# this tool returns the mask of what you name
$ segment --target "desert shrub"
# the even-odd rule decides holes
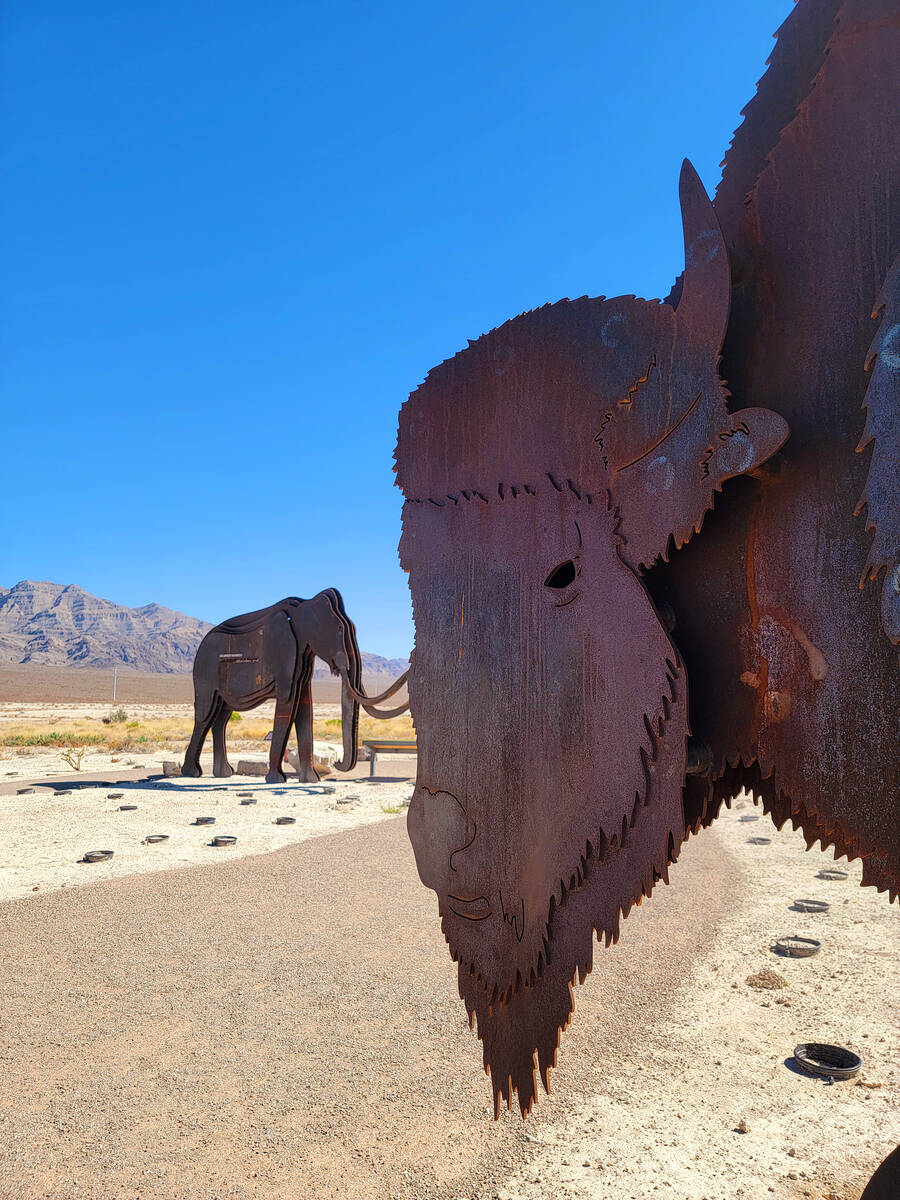
[[[110,711],[109,718],[110,723],[123,723],[127,721],[128,713],[122,706]]]
[[[86,752],[84,746],[79,747],[69,747],[62,751],[61,756],[66,763],[75,771],[80,771],[82,761]]]

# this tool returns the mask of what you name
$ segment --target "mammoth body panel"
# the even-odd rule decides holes
[[[736,266],[732,318],[723,353],[723,373],[736,398],[775,409],[788,420],[793,434],[776,461],[734,491],[725,511],[711,518],[700,540],[654,572],[650,588],[676,611],[675,639],[684,656],[692,686],[692,729],[713,748],[716,767],[708,795],[714,811],[730,791],[727,763],[755,764],[755,789],[778,820],[791,819],[807,836],[863,860],[863,879],[896,897],[900,883],[898,625],[898,478],[900,474],[900,359],[893,344],[900,301],[897,291],[900,216],[900,25],[893,2],[862,0],[843,6],[813,87],[773,148],[746,202],[737,206],[727,168],[716,203]]]
[[[206,635],[198,650],[194,665],[195,690],[198,695],[213,682],[214,691],[232,710],[246,711],[273,697],[286,702],[291,698],[301,651],[288,612],[280,606],[273,606],[264,622],[246,632],[227,632],[229,623],[216,627]]]

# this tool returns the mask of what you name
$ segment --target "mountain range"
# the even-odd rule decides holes
[[[92,595],[78,586],[24,580],[8,589],[0,586],[0,661],[25,664],[105,668],[122,667],[150,673],[181,673],[190,671],[197,646],[212,624],[153,603],[132,609]],[[408,662],[362,652],[363,674],[373,679],[392,680],[407,670]],[[325,665],[317,662],[315,678],[331,676]]]

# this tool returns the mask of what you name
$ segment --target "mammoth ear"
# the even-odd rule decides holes
[[[726,245],[714,209],[692,164],[686,158],[682,166],[679,186],[685,253],[685,268],[682,280],[681,296],[676,310],[679,328],[686,332],[694,344],[705,347],[716,357],[720,352],[728,320],[730,301],[730,271]]]
[[[751,472],[764,463],[783,446],[790,432],[787,422],[773,410],[761,408],[746,408],[728,415],[728,425],[716,435],[713,445],[709,447],[704,458],[704,467],[708,474],[714,477],[717,486],[725,480],[734,476]]]

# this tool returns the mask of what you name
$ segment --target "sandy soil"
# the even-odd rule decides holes
[[[297,784],[270,785],[257,778],[234,776],[231,780],[173,778],[94,787],[79,783],[77,777],[55,788],[37,786],[29,794],[0,795],[0,902],[33,892],[75,886],[230,857],[259,854],[313,837],[380,820],[406,807],[413,784],[331,778],[317,786]],[[107,862],[86,864],[81,861],[86,851],[111,848],[114,856]],[[215,835],[235,835],[237,843],[227,849],[211,846]],[[144,838],[156,834],[168,835],[167,842],[146,845]],[[214,817],[214,825],[195,825],[197,817]],[[293,817],[295,825],[276,825],[277,817]],[[255,797],[254,805],[241,805],[241,798]],[[136,811],[120,811],[120,805],[137,805]]]
[[[524,1127],[509,1114],[493,1126],[477,1043],[465,1026],[429,893],[419,886],[400,822],[382,812],[407,800],[411,785],[328,780],[335,790],[206,779],[0,796],[0,888],[0,969],[8,983],[0,1044],[0,1159],[17,1200],[25,1197],[172,1200],[362,1196],[380,1200],[644,1200],[657,1194],[679,1200],[857,1200],[874,1167],[900,1139],[897,914],[882,897],[858,887],[858,863],[843,883],[816,878],[833,857],[805,850],[799,835],[775,829],[745,800],[688,845],[668,887],[628,918],[620,945],[600,953],[563,1043],[553,1089]],[[865,1056],[860,1080],[828,1085],[793,1070],[792,1047],[802,1040],[836,1041]],[[781,958],[770,949],[776,937],[794,933],[817,937],[824,947],[813,959]],[[830,901],[826,915],[794,912],[791,901],[804,896]],[[79,865],[75,860],[90,847],[117,850],[110,864]],[[211,833],[234,833],[239,846],[225,851],[207,846]],[[786,986],[763,989],[747,981],[773,971]],[[168,844],[143,846],[145,832],[170,832]],[[241,808],[237,792],[253,791],[259,804]],[[86,982],[80,967],[106,946]],[[196,815],[216,815],[212,829],[190,824]],[[281,813],[298,817],[295,827],[270,824]],[[151,957],[133,955],[145,935]],[[102,1062],[84,1076],[81,1063]]]
[[[6,663],[0,663],[0,700],[10,702],[72,701],[95,702],[113,706],[114,673],[112,669]],[[157,674],[120,669],[115,684],[116,704],[191,704],[193,697],[192,674]],[[313,699],[336,703],[340,698],[340,681],[327,677],[313,682]],[[381,679],[372,679],[368,690],[374,694],[386,686]]]
[[[38,702],[50,699],[57,701],[91,701],[105,703],[111,706],[114,687],[114,673],[112,669],[58,666],[39,666],[6,662],[0,664],[0,700],[11,702]],[[191,703],[193,694],[191,674],[155,674],[121,669],[115,682],[116,703]]]
[[[227,780],[213,778],[211,748],[208,739],[201,778],[128,779],[142,771],[161,773],[163,761],[180,759],[179,755],[158,750],[113,754],[106,748],[87,747],[78,773],[70,772],[58,749],[0,748],[0,902],[32,892],[46,891],[232,857],[262,853],[314,837],[379,820],[406,809],[413,785],[406,777],[414,770],[414,759],[379,757],[377,777],[370,782],[366,763],[350,776],[334,773],[316,787],[292,782],[289,766],[285,785],[267,785],[263,778],[237,775]],[[98,705],[88,702],[49,702],[0,704],[0,723],[48,724],[50,720],[100,719]],[[190,727],[190,706],[146,704],[130,706],[129,715],[136,719],[184,717]],[[259,741],[241,742],[239,728],[229,736],[230,757],[235,766],[240,758],[265,762],[265,750]],[[107,862],[85,864],[81,860],[87,850],[113,849],[113,857]],[[316,741],[315,752],[326,760],[340,756],[340,746]],[[234,847],[212,847],[212,837],[223,834],[237,837]],[[317,711],[324,719],[341,713],[338,705],[319,705]],[[84,777],[99,774],[120,781],[92,786]],[[143,839],[152,834],[168,835],[164,843],[147,844]],[[202,815],[216,818],[212,827],[193,824]],[[272,704],[257,709],[264,721],[271,718]],[[293,817],[293,825],[275,825],[276,817]],[[239,803],[248,796],[257,799],[253,806]],[[136,810],[121,811],[120,805],[137,805]]]
[[[529,1133],[539,1140],[539,1153],[498,1191],[501,1200],[642,1200],[657,1194],[679,1200],[857,1198],[880,1160],[900,1141],[900,998],[898,914],[885,898],[859,886],[860,864],[839,863],[850,875],[846,882],[818,879],[820,869],[835,865],[832,853],[807,852],[802,838],[787,828],[780,833],[750,804],[740,801],[700,838],[715,836],[732,857],[743,881],[741,902],[725,917],[707,951],[693,965],[668,1016],[618,1047],[620,1056],[596,1095],[577,1105],[538,1109]],[[865,1062],[858,1080],[827,1084],[794,1069],[792,1047],[803,1041],[833,1042],[860,1052]],[[822,950],[812,958],[783,958],[771,950],[776,938],[796,934],[822,941]],[[827,914],[807,914],[791,908],[797,897],[829,901]],[[762,987],[771,971],[784,986]],[[771,838],[765,847],[749,841],[755,836]]]

